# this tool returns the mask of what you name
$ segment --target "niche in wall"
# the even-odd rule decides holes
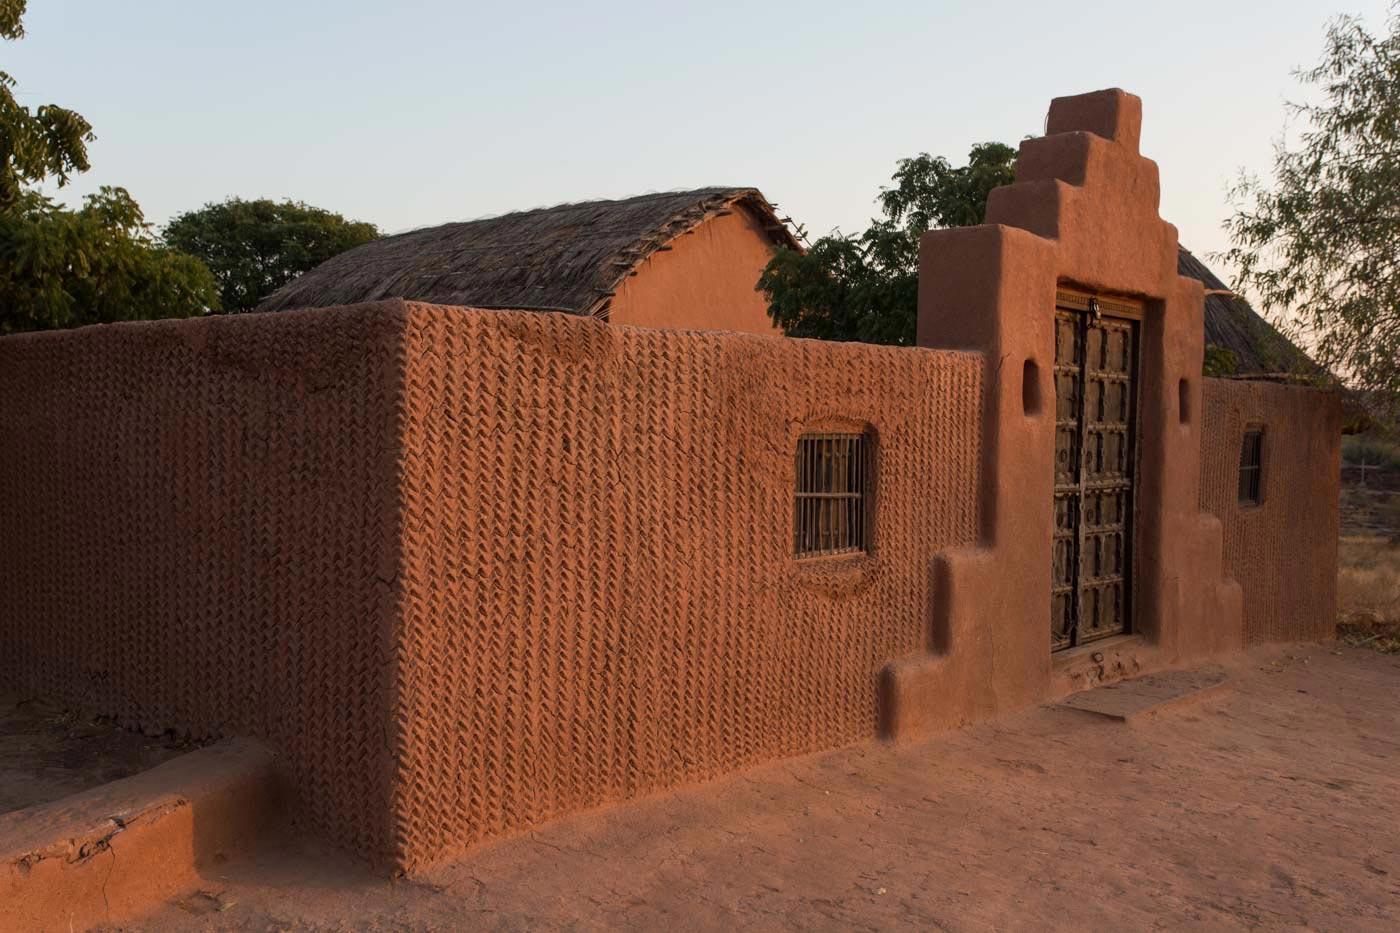
[[[1023,413],[1027,416],[1040,415],[1042,403],[1039,370],[1038,364],[1033,359],[1026,359],[1023,365],[1022,389]]]

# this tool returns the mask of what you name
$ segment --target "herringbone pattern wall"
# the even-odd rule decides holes
[[[377,859],[388,859],[391,748],[386,729],[400,511],[396,486],[401,305],[279,315],[129,324],[3,338],[0,345],[0,685],[60,699],[141,727],[178,730],[202,737],[240,734],[264,737],[274,745],[311,823],[344,845]]]
[[[100,328],[0,339],[0,685],[55,697],[136,725],[206,736],[257,735],[275,746],[310,825],[379,864],[411,869],[464,846],[574,809],[876,734],[878,673],[887,661],[928,647],[933,554],[975,539],[982,361],[956,353],[613,327],[576,317],[393,304]],[[811,427],[873,429],[876,447],[873,552],[864,558],[793,560],[793,460],[799,434]]]
[[[615,327],[560,315],[476,312],[417,306],[409,314],[405,455],[404,622],[395,724],[400,751],[395,845],[409,868],[471,843],[592,804],[714,775],[749,763],[848,743],[877,733],[877,674],[888,660],[924,650],[929,636],[930,570],[935,551],[976,537],[981,358],[953,353]],[[876,523],[872,558],[799,563],[793,559],[794,452],[804,426],[833,422],[874,427],[877,437]]]
[[[1333,394],[1307,388],[1206,378],[1203,394],[1201,509],[1217,516],[1223,522],[1225,571],[1242,586],[1245,643],[1318,640],[1334,637],[1336,617],[1336,556],[1339,499],[1341,415],[1339,399]],[[1237,501],[1242,434],[1250,427],[1264,430],[1262,500],[1259,506],[1243,506]]]

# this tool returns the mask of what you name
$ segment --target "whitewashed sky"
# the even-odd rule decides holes
[[[1225,191],[1240,169],[1264,171],[1284,122],[1284,101],[1301,94],[1290,70],[1317,60],[1327,20],[1346,11],[1382,29],[1386,0],[1103,2],[722,2],[615,3],[241,0],[31,0],[25,40],[0,46],[0,66],[17,78],[23,103],[56,102],[79,110],[95,125],[94,169],[63,194],[68,201],[104,183],[128,187],[154,222],[227,195],[300,199],[396,230],[562,202],[716,184],[757,186],[814,234],[862,229],[898,158],[927,150],[961,162],[971,144],[1040,132],[1050,97],[1119,85],[1145,98],[1144,151],[1162,166],[1163,215],[1181,228],[1182,242],[1201,254],[1224,247]]]

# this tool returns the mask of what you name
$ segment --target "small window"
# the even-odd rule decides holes
[[[1259,505],[1262,500],[1262,454],[1264,433],[1262,428],[1249,428],[1243,435],[1240,458],[1238,490],[1238,502],[1243,505]]]
[[[870,507],[869,489],[871,444],[866,434],[812,433],[799,438],[796,456],[795,531],[795,553],[799,558],[864,552],[868,550]]]

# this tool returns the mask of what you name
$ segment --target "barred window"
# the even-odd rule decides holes
[[[866,435],[845,433],[811,433],[799,438],[796,455],[795,525],[795,552],[798,557],[821,556],[863,552],[868,550],[870,510],[871,445]]]
[[[1244,433],[1241,448],[1238,485],[1238,502],[1243,505],[1258,505],[1262,500],[1262,454],[1264,433],[1262,428],[1250,428]]]

